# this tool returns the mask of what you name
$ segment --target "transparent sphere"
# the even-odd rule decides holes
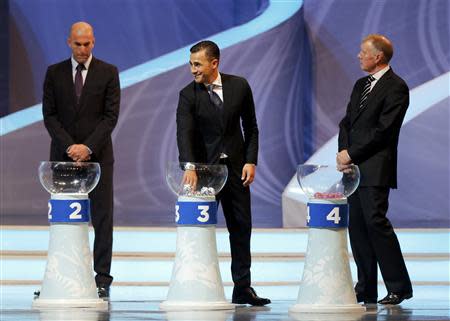
[[[58,162],[42,161],[39,167],[39,178],[42,185],[49,193],[54,194],[60,193],[65,194],[86,194],[92,191],[96,186],[100,178],[101,169],[99,163],[89,162]]]
[[[226,183],[228,172],[226,165],[212,165],[193,163],[168,162],[166,169],[166,181],[172,191],[178,196],[205,197],[214,196],[218,194]],[[195,187],[184,183],[183,179],[185,174],[186,169],[193,165],[196,167],[193,171],[197,177],[197,183]]]
[[[297,167],[297,179],[303,191],[309,198],[320,199],[340,199],[348,197],[355,191],[359,184],[360,178],[359,166],[351,165],[346,169],[342,171],[337,171],[336,166],[326,165],[316,165],[304,164]]]

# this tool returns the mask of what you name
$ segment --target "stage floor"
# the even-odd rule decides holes
[[[378,320],[389,321],[450,320],[450,262],[449,249],[450,231],[446,229],[420,230],[396,230],[411,278],[415,296],[396,307],[372,306],[363,315],[341,314],[289,314],[289,308],[296,303],[304,265],[308,233],[308,229],[254,229],[252,236],[252,282],[259,296],[270,298],[273,303],[263,308],[238,306],[234,311],[186,312],[175,312],[167,313],[159,310],[159,305],[167,296],[175,252],[176,228],[157,228],[116,228],[114,232],[114,252],[112,270],[114,279],[109,310],[104,312],[79,309],[38,311],[31,308],[34,291],[40,289],[46,265],[49,238],[48,227],[1,227],[0,236],[1,257],[0,266],[0,320],[77,320],[81,321],[128,320],[187,320],[204,321],[303,320],[349,320]],[[226,298],[230,299],[232,293],[228,233],[223,229],[218,229],[216,233],[220,267]],[[385,286],[379,283],[379,299],[386,295]],[[357,271],[350,255],[350,265],[354,281]]]
[[[393,321],[450,320],[449,286],[414,286],[414,298],[403,302],[400,306],[391,306],[374,305],[368,307],[366,313],[357,315],[347,314],[291,314],[287,311],[296,301],[284,297],[290,297],[298,290],[298,286],[261,286],[257,288],[258,294],[273,298],[273,303],[265,307],[237,306],[234,311],[184,312],[164,312],[159,309],[159,304],[164,298],[168,287],[144,286],[116,286],[112,288],[109,310],[103,312],[83,309],[49,310],[31,310],[32,294],[37,287],[36,285],[8,285],[1,288],[1,320],[38,320],[42,321],[47,320],[107,321],[126,320],[206,320],[210,321],[217,320],[227,321],[280,320],[313,320],[354,321],[358,320],[375,321]],[[225,287],[226,297],[230,298],[231,287]],[[380,284],[380,294],[384,294],[384,287]]]

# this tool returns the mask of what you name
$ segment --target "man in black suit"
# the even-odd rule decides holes
[[[339,152],[337,156],[338,169],[343,170],[351,163],[358,165],[361,173],[360,185],[354,194],[349,197],[350,214],[349,219],[349,232],[352,251],[358,270],[358,281],[355,287],[358,302],[377,303],[377,263],[378,263],[388,292],[387,296],[378,302],[382,304],[397,304],[412,297],[412,287],[397,237],[389,220],[386,216],[388,208],[388,199],[390,188],[397,188],[397,148],[400,130],[409,102],[409,90],[404,80],[395,74],[389,64],[393,51],[392,43],[383,35],[369,35],[362,41],[361,50],[358,56],[362,70],[370,74],[358,80],[354,86],[345,116],[340,123],[339,140]]]
[[[190,48],[190,68],[195,80],[181,90],[177,111],[177,139],[180,162],[188,162],[184,176],[184,183],[189,184],[195,188],[198,178],[193,163],[226,164],[228,171],[228,179],[218,198],[221,203],[229,232],[232,261],[231,268],[234,285],[232,303],[265,306],[271,300],[258,297],[251,285],[250,269],[251,263],[250,245],[251,227],[250,185],[254,180],[258,149],[258,130],[252,93],[248,82],[243,78],[218,72],[220,50],[214,42],[202,41]]]
[[[117,122],[120,102],[120,88],[117,68],[93,57],[91,52],[94,46],[95,40],[92,27],[84,22],[78,22],[71,26],[68,44],[72,51],[72,58],[48,67],[45,79],[43,98],[43,109],[44,123],[51,137],[50,161],[99,162],[101,167],[101,177],[97,186],[90,195],[91,203],[91,220],[95,231],[94,252],[94,267],[99,296],[105,299],[109,299],[109,288],[113,278],[110,273],[112,254],[113,210],[113,165],[114,161],[111,134]]]

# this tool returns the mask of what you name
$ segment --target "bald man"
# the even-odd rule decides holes
[[[401,126],[409,104],[409,90],[407,84],[392,69],[389,64],[393,54],[393,47],[391,41],[383,35],[373,34],[363,39],[358,57],[360,62],[360,66],[368,75],[358,80],[354,86],[345,116],[340,123],[339,140],[339,151],[336,158],[338,169],[345,170],[346,166],[353,163],[359,166],[361,177],[359,187],[349,198],[349,235],[353,254],[358,271],[358,281],[355,287],[357,300],[366,304],[376,304],[378,295],[377,264],[379,267],[388,293],[378,303],[388,305],[400,304],[404,300],[412,297],[413,290],[397,237],[387,216],[389,190],[397,187],[397,148]]]
[[[117,68],[92,56],[95,40],[93,28],[87,22],[76,22],[71,28],[67,43],[73,53],[70,58],[61,62],[48,67],[44,83],[43,98],[43,111],[44,123],[51,138],[50,161],[99,162],[101,167],[101,176],[98,185],[90,195],[91,203],[91,221],[95,231],[94,250],[94,269],[96,273],[95,278],[99,296],[105,300],[109,299],[109,289],[113,279],[110,273],[112,254],[113,208],[113,165],[114,161],[111,134],[118,120],[120,101],[120,88]]]

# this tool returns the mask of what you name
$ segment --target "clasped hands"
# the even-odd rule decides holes
[[[253,164],[246,163],[243,167],[242,172],[241,179],[243,182],[243,186],[249,186],[254,180],[256,170],[256,166]],[[188,184],[191,186],[192,190],[196,190],[198,178],[195,169],[191,170],[185,170],[182,182],[183,186],[184,184]]]
[[[351,172],[350,166],[352,165],[352,161],[351,158],[346,149],[344,149],[336,154],[336,158],[337,170],[341,172],[347,173]]]
[[[86,145],[82,144],[73,144],[68,148],[67,153],[68,155],[73,161],[78,162],[82,162],[90,160],[90,153],[89,149]]]

